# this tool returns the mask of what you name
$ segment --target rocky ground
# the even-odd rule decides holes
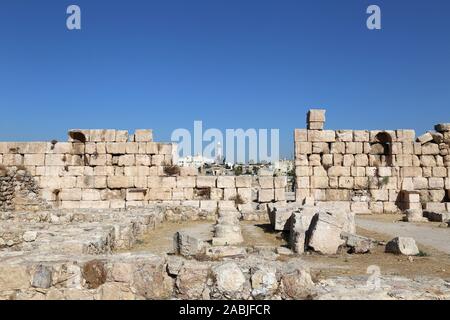
[[[405,256],[386,253],[384,244],[398,234],[391,234],[388,228],[381,230],[369,230],[358,221],[357,234],[378,240],[378,244],[368,254],[351,254],[343,247],[337,254],[327,255],[312,252],[296,255],[288,247],[289,236],[285,232],[273,231],[268,221],[240,221],[236,230],[242,234],[242,240],[235,236],[236,244],[210,247],[211,240],[217,235],[217,226],[229,220],[236,226],[235,219],[224,214],[216,221],[209,215],[188,213],[174,220],[174,211],[156,206],[150,208],[125,211],[50,211],[2,213],[0,221],[0,299],[450,299],[450,259],[448,254],[417,239],[421,254],[417,256]],[[177,233],[188,236],[189,250],[207,245],[201,254],[176,255],[173,235]],[[390,224],[385,217],[371,217],[371,221]]]

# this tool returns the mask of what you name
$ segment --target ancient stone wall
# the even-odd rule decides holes
[[[450,211],[449,195],[450,183],[450,124],[436,125],[436,131],[429,132],[417,138],[414,130],[324,130],[325,110],[309,110],[307,118],[307,129],[296,129],[294,135],[295,144],[296,196],[297,201],[313,200],[319,203],[332,203],[359,213],[368,213],[397,212],[401,210],[416,207],[436,211]],[[417,194],[415,203],[410,194]]]
[[[191,206],[212,211],[221,206],[239,206],[242,211],[252,211],[256,204],[285,201],[286,177],[260,176],[200,176],[195,168],[174,166],[173,159],[176,149],[175,144],[154,142],[152,130],[138,130],[132,135],[122,130],[70,130],[68,142],[0,142],[0,164],[6,173],[9,170],[24,172],[33,181],[33,185],[38,187],[40,198],[53,208],[73,209],[80,208],[109,209],[139,207],[159,201],[171,202],[175,205]],[[2,183],[0,187],[6,191],[0,194],[0,208],[4,210],[15,208],[14,202],[16,186],[12,180],[5,176],[1,178]],[[36,191],[34,187],[29,189],[30,193]]]

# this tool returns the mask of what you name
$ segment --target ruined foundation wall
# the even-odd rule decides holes
[[[39,197],[51,207],[68,209],[85,208],[99,209],[140,207],[157,202],[164,201],[177,205],[192,206],[211,211],[215,210],[220,206],[233,206],[238,204],[242,211],[251,211],[255,205],[285,200],[286,177],[260,176],[199,176],[197,169],[189,167],[178,167],[173,165],[174,156],[177,152],[175,144],[154,142],[152,130],[138,130],[132,135],[122,130],[70,130],[68,142],[0,142],[1,188],[6,192],[0,191],[0,210],[10,210],[19,206],[15,201],[17,190],[15,182],[2,172],[18,171],[25,174],[33,187],[25,188],[30,193],[38,191]]]
[[[429,132],[417,138],[414,130],[324,130],[325,110],[311,110],[308,114],[307,129],[296,129],[294,135],[295,144],[296,196],[297,201],[303,201],[310,196],[317,202],[332,202],[358,213],[388,213],[410,208],[421,208],[436,211],[449,211],[450,167],[450,125],[436,125],[436,132]],[[418,194],[417,203],[411,203],[411,196],[405,202],[405,194]]]

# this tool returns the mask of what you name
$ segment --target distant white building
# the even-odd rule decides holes
[[[178,165],[184,167],[193,167],[197,168],[201,167],[206,164],[213,164],[215,163],[215,159],[208,158],[201,155],[197,155],[195,156],[188,156],[179,158],[177,162]]]

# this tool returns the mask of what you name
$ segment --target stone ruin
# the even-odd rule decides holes
[[[311,198],[318,204],[331,205],[360,214],[381,213],[399,213],[407,209],[424,210],[430,212],[450,212],[450,124],[437,124],[434,131],[428,132],[416,138],[415,130],[324,130],[325,110],[309,110],[307,124],[308,129],[296,129],[294,136],[295,143],[296,199],[298,203]]]
[[[306,129],[295,129],[296,200],[292,202],[286,198],[286,177],[261,176],[202,176],[193,168],[175,166],[173,161],[176,150],[175,144],[154,142],[152,130],[138,130],[133,134],[119,130],[70,130],[68,142],[0,142],[0,299],[313,299],[360,298],[389,299],[450,297],[449,285],[441,279],[416,280],[384,277],[383,289],[377,290],[368,289],[365,279],[343,277],[316,281],[302,258],[307,254],[336,255],[343,251],[353,254],[367,254],[380,245],[388,252],[412,257],[420,253],[413,238],[396,237],[386,244],[357,234],[355,214],[404,212],[406,221],[448,220],[450,175],[450,125],[443,124],[416,139],[413,130],[380,131],[324,130],[325,110],[309,110]],[[163,254],[133,250],[143,237],[171,222],[212,221],[212,236],[200,239],[195,233],[181,230],[173,233],[173,249]],[[243,223],[250,221],[266,222],[270,221],[270,229],[287,237],[284,246],[266,247],[247,244]]]

